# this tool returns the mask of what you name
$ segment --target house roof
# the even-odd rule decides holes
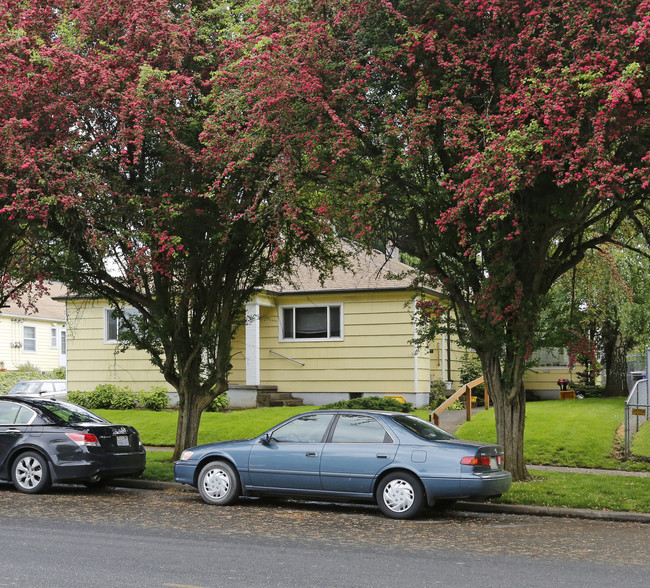
[[[302,293],[309,293],[396,290],[409,290],[413,288],[413,280],[417,273],[415,269],[382,252],[361,248],[348,243],[345,247],[349,254],[349,268],[336,267],[330,276],[321,281],[318,272],[309,267],[299,264],[290,279],[281,281],[278,285],[269,286],[265,289],[270,293],[278,295],[286,295]],[[430,289],[430,293],[440,294]]]
[[[66,321],[66,309],[64,301],[54,299],[63,296],[67,293],[67,289],[63,284],[56,282],[46,284],[48,292],[34,302],[35,308],[27,309],[10,300],[6,303],[8,305],[0,310],[0,316],[23,317],[29,317],[41,319],[62,321]],[[22,299],[26,301],[26,297]]]

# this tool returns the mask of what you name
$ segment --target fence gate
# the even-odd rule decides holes
[[[650,396],[649,392],[648,379],[643,379],[636,382],[626,401],[625,410],[625,453],[626,457],[630,456],[632,439],[639,430],[642,425],[648,420],[650,411]],[[646,376],[650,365],[650,348],[646,348]]]

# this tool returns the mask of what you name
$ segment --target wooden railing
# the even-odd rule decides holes
[[[446,409],[462,396],[465,395],[466,420],[471,422],[472,412],[472,392],[474,388],[484,383],[484,377],[480,377],[464,385],[460,388],[442,404],[429,414],[429,418],[437,427],[439,424],[439,417]],[[485,409],[489,409],[489,396],[487,387],[485,387],[484,395],[485,405]]]

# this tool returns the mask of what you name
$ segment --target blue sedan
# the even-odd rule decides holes
[[[312,499],[376,501],[381,511],[388,517],[402,519],[414,517],[427,505],[447,505],[460,498],[500,496],[511,487],[511,474],[504,470],[502,446],[462,440],[415,416],[403,413],[359,410],[320,410],[301,414],[285,421],[254,439],[211,443],[188,449],[174,465],[175,481],[197,487],[204,502],[217,505],[230,505],[241,496],[271,495]]]

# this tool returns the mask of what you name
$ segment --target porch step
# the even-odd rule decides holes
[[[295,406],[303,406],[303,401],[301,399],[294,398],[291,393],[286,393],[278,392],[276,387],[271,387],[267,388],[259,388],[257,394],[257,406],[260,407]]]

